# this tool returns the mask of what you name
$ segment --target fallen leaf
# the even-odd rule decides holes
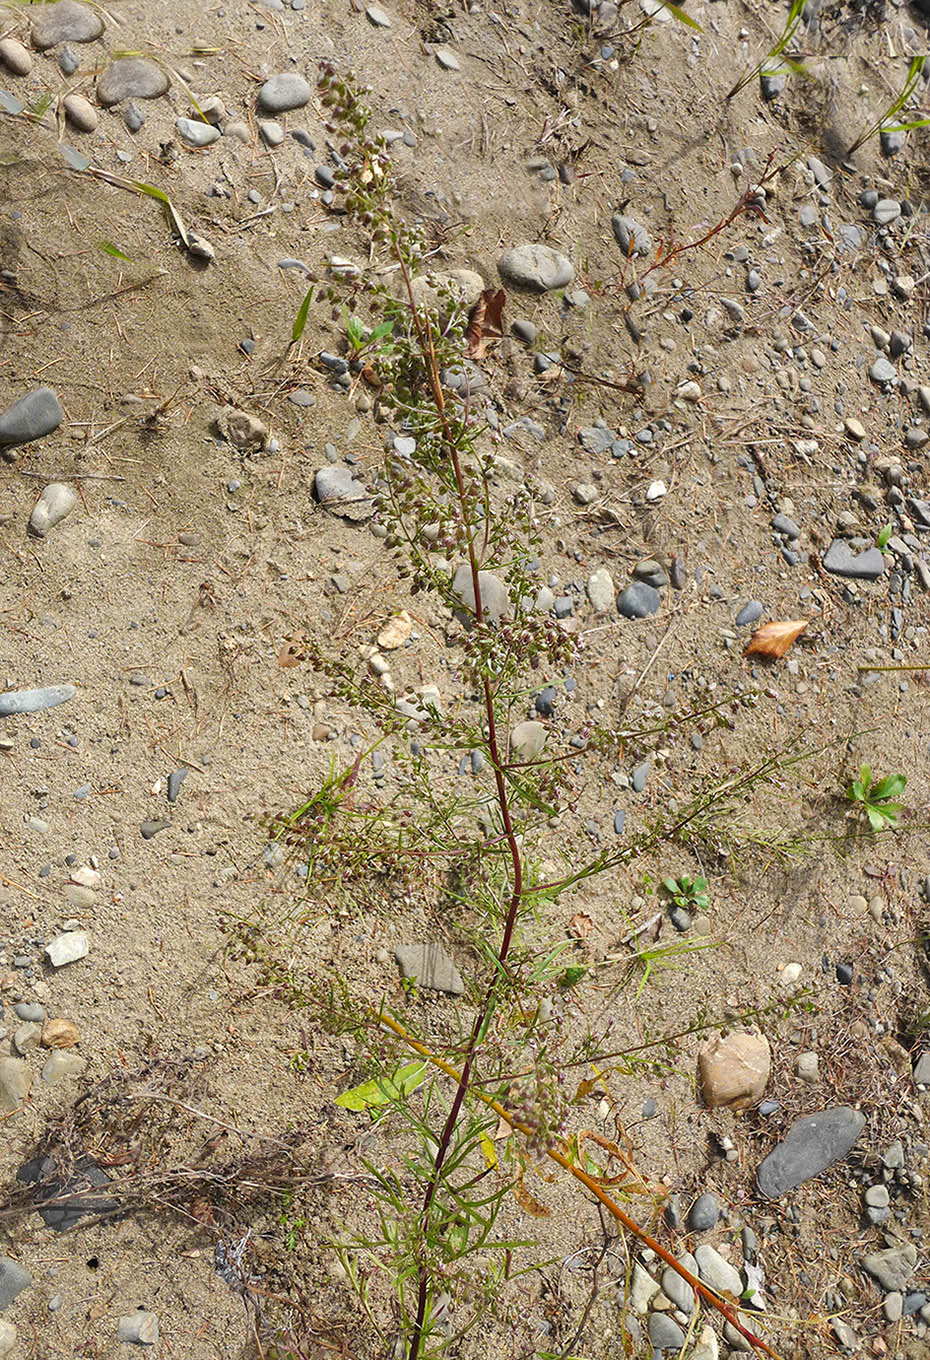
[[[568,924],[567,933],[574,938],[581,940],[585,940],[595,926],[595,923],[591,917],[584,913],[579,912],[574,915]]]
[[[299,636],[287,638],[278,653],[278,663],[280,668],[292,668],[298,666],[303,658],[302,645],[303,639]]]
[[[757,629],[744,651],[744,655],[756,654],[775,659],[783,657],[792,644],[807,627],[807,620],[793,620],[791,621],[772,621]]]
[[[526,1189],[521,1180],[516,1180],[511,1187],[512,1192],[520,1207],[531,1216],[539,1218],[551,1216],[551,1211],[532,1196]]]
[[[466,330],[466,357],[477,360],[485,355],[489,341],[501,338],[503,334],[502,314],[506,298],[505,290],[486,289],[481,293],[470,314]]]
[[[361,1111],[387,1103],[392,1100],[411,1094],[422,1084],[426,1068],[426,1062],[413,1062],[403,1066],[396,1071],[393,1077],[386,1076],[373,1079],[347,1091],[335,1099],[335,1104],[351,1110]]]

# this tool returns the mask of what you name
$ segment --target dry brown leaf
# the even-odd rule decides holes
[[[807,620],[792,620],[790,621],[772,621],[757,629],[744,651],[744,655],[756,654],[775,659],[783,657],[792,644],[807,627]]]
[[[584,941],[594,928],[596,924],[591,917],[584,913],[580,912],[574,915],[568,924],[567,933],[574,938]]]
[[[501,338],[503,334],[503,322],[502,315],[506,297],[505,290],[486,289],[480,295],[471,311],[466,329],[466,356],[475,360],[483,358],[487,350],[489,341]]]
[[[530,1215],[538,1218],[550,1216],[552,1211],[535,1199],[525,1188],[521,1180],[516,1180],[511,1187],[512,1192],[519,1205]]]
[[[300,664],[303,658],[302,639],[299,635],[286,639],[278,654],[278,663],[280,668],[293,668]]]

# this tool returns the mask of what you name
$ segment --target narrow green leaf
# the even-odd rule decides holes
[[[335,1099],[335,1104],[354,1111],[362,1111],[385,1104],[391,1101],[411,1094],[421,1085],[427,1064],[424,1060],[404,1065],[395,1072],[393,1078],[382,1077],[373,1079],[347,1091]]]
[[[884,549],[892,535],[893,531],[893,525],[888,522],[879,532],[876,539],[877,545],[879,549]]]
[[[97,241],[98,248],[110,255],[127,262],[132,262],[131,258],[112,242],[104,239]]]
[[[700,32],[704,31],[700,24],[689,15],[688,15],[684,9],[668,0],[663,0],[663,7],[670,12],[677,21],[688,27]]]
[[[292,343],[298,342],[302,336],[306,325],[309,310],[313,296],[313,288],[311,287],[305,296],[296,315],[292,329]]]

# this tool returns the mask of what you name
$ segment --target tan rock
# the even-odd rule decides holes
[[[63,1049],[72,1048],[80,1042],[80,1036],[76,1027],[69,1021],[63,1018],[49,1019],[43,1027],[41,1035],[41,1043],[43,1047],[53,1049]]]
[[[708,1108],[727,1107],[737,1110],[744,1109],[761,1099],[771,1070],[771,1051],[767,1040],[761,1035],[745,1031],[737,1031],[724,1036],[715,1036],[702,1046],[698,1059],[701,1084],[705,1102]]]
[[[398,615],[390,619],[377,635],[378,646],[384,650],[393,650],[403,646],[410,636],[413,629],[413,621],[406,611],[401,611]]]

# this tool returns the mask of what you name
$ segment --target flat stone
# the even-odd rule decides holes
[[[596,613],[603,614],[609,613],[614,604],[615,594],[615,586],[610,572],[605,568],[599,568],[589,576],[586,588],[589,600]]]
[[[89,6],[73,0],[56,0],[58,2],[43,6],[32,22],[31,36],[34,46],[40,50],[45,50],[62,42],[88,42],[96,39],[103,33],[104,23],[99,14]]]
[[[717,1336],[712,1326],[706,1324],[701,1331],[690,1354],[690,1360],[718,1360],[719,1352],[719,1345]]]
[[[739,1298],[742,1293],[742,1281],[739,1271],[731,1265],[709,1244],[701,1244],[694,1252],[700,1280],[719,1293],[730,1293]]]
[[[285,136],[284,129],[279,122],[272,120],[261,120],[258,125],[260,134],[266,146],[273,148],[283,144]]]
[[[55,482],[46,487],[41,493],[31,513],[28,527],[31,533],[38,537],[44,537],[47,532],[63,520],[71,511],[77,502],[77,493],[65,483]]]
[[[668,585],[669,581],[668,575],[661,563],[653,559],[645,559],[636,563],[633,569],[632,574],[635,580],[644,582],[659,590]]]
[[[32,1073],[26,1062],[13,1057],[0,1058],[0,1115],[11,1115],[20,1109],[30,1089],[32,1081]]]
[[[832,574],[848,578],[875,581],[883,575],[885,568],[882,552],[875,546],[858,553],[851,549],[845,540],[835,539],[831,543],[823,557],[822,562],[824,569]]]
[[[16,1298],[20,1293],[31,1286],[32,1278],[28,1270],[17,1262],[7,1257],[0,1257],[0,1311],[5,1310]]]
[[[373,510],[371,498],[361,483],[356,480],[348,469],[336,466],[328,466],[320,469],[315,473],[314,492],[316,498],[326,509],[350,520],[359,521],[370,517]]]
[[[849,1153],[865,1126],[865,1115],[849,1106],[839,1106],[799,1119],[792,1127],[786,1136],[763,1161],[757,1172],[757,1184],[760,1192],[768,1198],[776,1199],[816,1176]]]
[[[57,429],[63,417],[62,408],[55,393],[49,387],[39,387],[20,399],[0,415],[0,451],[41,438]]]
[[[650,254],[653,248],[653,240],[649,231],[633,218],[623,214],[615,214],[612,218],[611,224],[614,237],[624,257],[644,256]]]
[[[634,1312],[642,1316],[648,1312],[651,1301],[660,1290],[660,1286],[639,1262],[634,1262],[632,1270],[630,1285],[630,1304]]]
[[[395,950],[395,958],[403,977],[416,981],[416,985],[458,996],[464,993],[464,984],[454,961],[440,945],[433,943],[399,944]]]
[[[874,360],[869,369],[869,377],[878,384],[883,385],[896,381],[897,371],[894,365],[881,355]]]
[[[69,123],[77,130],[84,133],[90,133],[97,129],[99,118],[97,111],[89,101],[80,95],[71,93],[63,101],[63,107]]]
[[[513,286],[540,292],[566,287],[574,279],[574,268],[569,259],[548,245],[538,244],[527,244],[510,249],[498,260],[498,270],[503,280]]]
[[[706,1042],[699,1051],[698,1061],[703,1097],[708,1108],[727,1107],[740,1111],[761,1099],[771,1071],[771,1051],[767,1040],[764,1036],[744,1031],[734,1031],[724,1036],[715,1036]]]
[[[86,957],[89,952],[89,940],[86,932],[79,930],[65,932],[54,939],[47,945],[44,952],[50,964],[56,968],[65,966]]]
[[[375,27],[388,28],[392,27],[392,20],[388,13],[377,5],[372,4],[367,6],[365,12],[368,19]]]
[[[510,736],[510,744],[511,754],[520,760],[526,762],[537,759],[544,748],[547,736],[547,730],[542,723],[532,720],[527,720],[516,725],[512,730]]]
[[[741,627],[748,626],[757,622],[761,618],[763,611],[763,606],[761,602],[757,600],[751,600],[740,609],[735,618],[735,622],[736,626]]]
[[[75,686],[65,684],[49,686],[37,689],[7,692],[0,694],[0,717],[37,712],[42,711],[73,699],[77,692]]]
[[[668,1266],[664,1269],[661,1279],[662,1290],[675,1306],[686,1314],[690,1314],[695,1306],[695,1296],[693,1288],[674,1270]],[[696,1260],[690,1253],[685,1253],[678,1258],[681,1264],[692,1274],[697,1276],[698,1272]]]
[[[139,1308],[134,1313],[120,1317],[118,1323],[118,1336],[120,1342],[139,1345],[153,1345],[159,1342],[159,1320],[155,1313]]]
[[[179,135],[183,141],[194,147],[203,148],[220,139],[221,133],[217,127],[199,119],[181,117],[176,120],[175,125]]]
[[[86,1060],[77,1053],[63,1050],[57,1050],[50,1055],[43,1068],[41,1076],[43,1082],[50,1087],[71,1076],[81,1075],[86,1066]]]
[[[879,199],[872,209],[873,220],[880,225],[886,225],[896,220],[901,214],[901,205],[899,201],[885,198]]]
[[[259,92],[258,101],[263,109],[271,113],[280,113],[305,106],[311,97],[311,88],[307,80],[299,74],[291,72],[273,75],[265,81]]]
[[[660,607],[661,599],[659,592],[652,586],[642,581],[634,581],[617,596],[617,609],[622,616],[631,619],[644,618],[656,613]]]
[[[152,99],[160,97],[168,90],[170,81],[166,72],[154,62],[145,58],[128,57],[118,59],[107,67],[97,81],[96,92],[98,100],[104,107],[110,107],[126,99]]]
[[[445,70],[458,71],[462,68],[456,55],[447,48],[437,48],[434,53],[435,58],[438,64]]]
[[[51,1159],[34,1158],[19,1168],[16,1179],[21,1183],[35,1187],[33,1204],[44,1223],[54,1231],[63,1232],[70,1230],[85,1218],[91,1215],[113,1217],[119,1212],[120,1204],[102,1191],[110,1185],[110,1179],[92,1158],[85,1155],[76,1160],[68,1178],[64,1180],[56,1174],[56,1163]]]
[[[879,1284],[886,1291],[904,1291],[916,1266],[917,1258],[917,1249],[913,1243],[903,1243],[898,1246],[888,1248],[866,1255],[863,1259],[863,1267]]]
[[[494,623],[512,616],[513,608],[509,592],[505,583],[494,572],[478,571],[478,585],[484,617]],[[452,590],[472,616],[476,610],[476,603],[473,580],[469,564],[463,563],[456,569],[452,582]]]
[[[596,455],[602,455],[610,451],[616,438],[615,432],[598,426],[581,427],[578,431],[578,441],[586,451]]]
[[[866,437],[866,430],[863,424],[857,419],[853,417],[847,417],[844,421],[844,429],[847,436],[857,442],[863,441]]]
[[[708,1231],[714,1227],[718,1221],[720,1209],[715,1197],[706,1191],[696,1199],[689,1212],[687,1222],[690,1230],[696,1232]]]
[[[930,1085],[930,1049],[922,1053],[914,1066],[913,1077],[915,1084],[922,1085]]]
[[[16,39],[8,37],[0,40],[0,64],[13,74],[21,76],[29,75],[33,68],[33,59],[27,48]]]
[[[10,1355],[16,1344],[18,1334],[15,1325],[7,1319],[0,1319],[0,1360]]]
[[[660,1312],[654,1312],[649,1315],[647,1326],[647,1332],[652,1345],[658,1350],[680,1350],[685,1342],[685,1334],[681,1327],[667,1314]]]

